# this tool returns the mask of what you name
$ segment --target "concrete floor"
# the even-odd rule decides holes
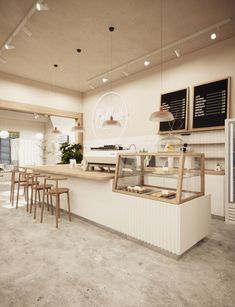
[[[21,207],[17,210],[8,206],[7,192],[0,192],[0,307],[53,306],[74,307],[99,306],[118,307],[131,306],[140,307],[203,306],[208,307],[235,306],[235,226],[226,224],[218,220],[212,220],[212,230],[211,235],[200,243],[179,260],[172,259],[88,223],[75,218],[69,223],[66,216],[62,216],[58,229],[55,228],[55,219],[46,212],[44,224],[40,224],[39,219],[35,221],[27,212],[25,208]]]

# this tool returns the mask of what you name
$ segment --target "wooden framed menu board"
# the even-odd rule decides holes
[[[229,96],[230,78],[225,78],[227,79],[220,80],[205,84],[199,85],[194,87],[194,95],[193,116],[192,129],[208,129],[218,127],[216,128],[224,127],[225,121],[229,114],[229,106],[228,102],[229,100]]]
[[[187,129],[187,124],[188,94],[189,90],[190,89],[187,88],[180,90],[177,91],[164,94],[161,95],[161,106],[162,106],[164,110],[169,111],[173,114],[174,118],[174,120],[170,122],[160,122],[160,126],[159,130],[160,132],[169,131],[183,131]]]

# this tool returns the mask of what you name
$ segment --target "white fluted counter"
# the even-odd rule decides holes
[[[70,188],[71,206],[72,213],[125,235],[139,240],[152,246],[161,251],[177,256],[181,255],[199,241],[208,235],[210,222],[210,195],[202,196],[179,205],[173,205],[165,202],[116,193],[112,191],[114,174],[98,172],[84,172],[79,169],[70,169],[68,165],[57,165],[53,166],[42,166],[28,167],[41,173],[66,176],[69,179],[60,183],[61,185]],[[61,208],[66,209],[66,201],[61,200]],[[64,226],[61,224],[60,229]]]

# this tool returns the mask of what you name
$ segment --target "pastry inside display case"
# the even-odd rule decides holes
[[[157,199],[175,204],[179,204],[193,198],[204,195],[204,154],[182,153],[146,153],[134,154],[120,155],[116,170],[113,191],[153,199]]]

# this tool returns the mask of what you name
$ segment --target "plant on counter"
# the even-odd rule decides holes
[[[82,159],[83,159],[82,150],[82,145],[80,144],[71,144],[67,142],[66,142],[62,144],[61,145],[59,149],[61,152],[61,164],[68,164],[70,163],[70,159],[75,159],[76,161],[76,163],[81,163]]]

